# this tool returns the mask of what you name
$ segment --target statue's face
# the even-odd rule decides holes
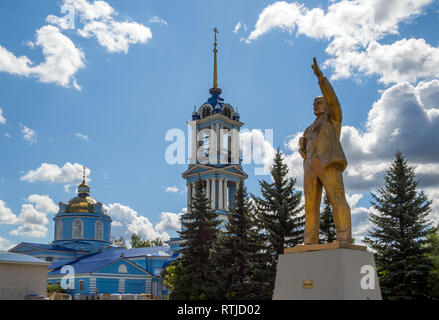
[[[326,103],[323,97],[317,97],[314,101],[314,114],[318,116],[318,115],[323,114],[326,110]]]

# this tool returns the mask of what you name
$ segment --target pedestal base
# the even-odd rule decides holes
[[[365,251],[359,248],[355,248],[348,249],[344,248],[321,250],[314,248],[311,251],[303,249],[310,246],[302,246],[294,253],[287,253],[279,256],[273,300],[381,300],[381,294],[373,254]],[[288,248],[284,251],[288,252]],[[337,246],[332,244],[328,245]]]

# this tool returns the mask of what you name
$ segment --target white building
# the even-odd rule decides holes
[[[0,251],[0,300],[23,300],[27,296],[35,295],[36,296],[46,295],[46,288],[47,268],[49,263],[31,256],[27,255]]]

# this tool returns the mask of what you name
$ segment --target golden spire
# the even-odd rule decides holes
[[[215,39],[213,53],[214,51],[214,69],[213,84],[213,88],[216,89],[218,88],[218,84],[217,65],[217,33],[219,33],[216,27],[213,30]]]

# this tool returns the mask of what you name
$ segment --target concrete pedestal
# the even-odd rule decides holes
[[[373,254],[365,251],[342,248],[332,249],[307,251],[300,249],[293,253],[287,253],[279,256],[273,300],[381,300],[381,294]],[[284,251],[288,252],[288,248]]]

